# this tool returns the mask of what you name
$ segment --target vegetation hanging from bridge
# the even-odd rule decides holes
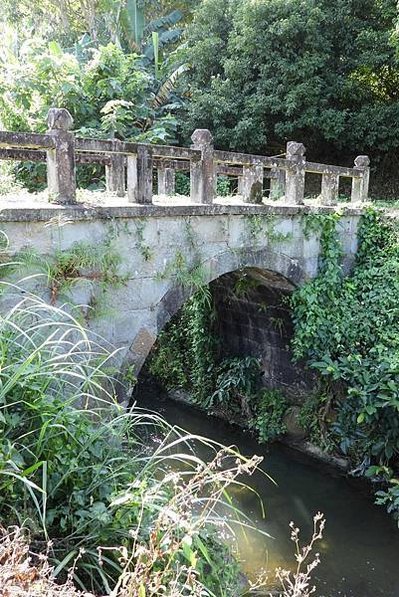
[[[314,413],[307,412],[305,419],[316,440],[332,451],[346,454],[357,474],[369,476],[385,485],[377,494],[377,502],[385,505],[399,518],[399,381],[399,252],[398,221],[373,210],[368,210],[362,217],[359,230],[359,247],[353,273],[347,277],[343,276],[341,260],[342,250],[337,237],[335,217],[319,219],[322,248],[321,270],[317,278],[295,292],[293,299],[294,319],[296,330],[293,346],[296,358],[306,358],[310,367],[319,372],[323,381],[319,399],[311,398]]]

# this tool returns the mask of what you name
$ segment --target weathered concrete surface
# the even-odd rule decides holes
[[[0,230],[9,237],[8,255],[14,255],[26,247],[34,248],[40,255],[52,257],[56,250],[69,250],[76,242],[101,246],[106,240],[121,257],[120,274],[127,278],[121,286],[107,288],[103,297],[109,313],[93,316],[87,307],[99,293],[96,281],[85,279],[84,272],[74,286],[68,299],[80,304],[90,329],[120,349],[117,360],[120,365],[133,364],[137,372],[146,358],[157,336],[165,324],[177,311],[194,290],[188,286],[180,284],[183,279],[189,280],[188,272],[195,267],[200,267],[204,282],[208,283],[227,273],[249,267],[264,272],[276,273],[291,285],[296,286],[315,276],[318,270],[319,240],[316,234],[304,235],[304,215],[315,210],[306,206],[214,205],[185,206],[129,205],[102,207],[68,206],[47,206],[43,208],[5,208],[0,211]],[[337,228],[344,244],[346,268],[350,268],[356,249],[356,231],[361,210],[347,208]],[[42,294],[49,296],[44,280],[35,282]],[[330,212],[331,208],[323,207],[316,211]]]

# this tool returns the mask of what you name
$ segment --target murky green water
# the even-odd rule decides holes
[[[262,518],[259,502],[252,494],[242,491],[236,496],[242,510],[251,517],[256,527],[264,530],[273,537],[267,538],[255,532],[250,532],[239,537],[239,551],[245,573],[252,575],[263,566],[272,572],[278,564],[290,569],[293,565],[293,545],[289,538],[289,523],[292,519],[301,529],[303,538],[309,538],[313,514],[320,510],[326,515],[327,523],[323,541],[318,547],[322,562],[313,577],[317,585],[317,597],[399,597],[399,531],[396,525],[382,509],[374,505],[362,486],[354,480],[349,480],[291,449],[275,444],[269,449],[261,446],[246,434],[222,421],[207,416],[189,407],[172,402],[146,398],[139,400],[139,404],[162,414],[170,423],[178,425],[193,433],[207,436],[228,445],[236,444],[245,455],[259,454],[264,457],[263,469],[277,482],[277,488],[260,473],[251,478],[251,484],[260,494],[266,507],[266,519]]]

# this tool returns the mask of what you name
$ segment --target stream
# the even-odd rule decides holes
[[[228,445],[235,444],[245,456],[256,454],[265,457],[261,467],[275,480],[276,486],[263,474],[257,473],[249,479],[251,486],[255,488],[263,500],[267,516],[263,518],[259,501],[250,491],[237,491],[235,496],[239,507],[253,522],[254,526],[267,532],[271,537],[267,537],[255,531],[238,532],[238,551],[244,573],[253,578],[261,568],[267,568],[272,579],[276,565],[292,570],[294,563],[294,545],[290,540],[289,524],[291,520],[300,528],[302,543],[307,541],[311,535],[313,514],[321,510],[327,520],[323,540],[317,544],[316,551],[320,553],[321,563],[312,576],[317,588],[316,597],[399,597],[399,531],[396,524],[381,507],[374,505],[370,493],[359,480],[344,477],[332,468],[281,444],[266,446],[260,445],[247,433],[221,420],[208,416],[192,407],[172,401],[149,397],[145,393],[135,397],[139,406],[158,412],[172,425],[177,425],[192,433],[208,437]]]

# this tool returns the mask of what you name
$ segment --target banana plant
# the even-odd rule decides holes
[[[119,18],[121,27],[124,33],[128,43],[131,49],[140,50],[143,39],[145,27],[145,21],[144,6],[142,0],[126,0],[126,4],[120,11]]]

